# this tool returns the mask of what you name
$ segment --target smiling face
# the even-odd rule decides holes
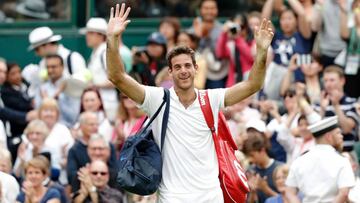
[[[32,183],[32,186],[35,187],[41,186],[43,181],[45,180],[46,176],[46,174],[40,168],[32,166],[29,166],[26,170],[25,174],[26,176],[26,180]]]
[[[85,92],[82,99],[82,103],[85,111],[88,111],[95,112],[99,111],[101,105],[101,101],[96,92],[92,91],[87,91],[89,92]]]
[[[171,68],[169,68],[169,72],[174,82],[174,87],[177,89],[183,90],[187,90],[194,87],[194,79],[197,68],[198,68],[196,64],[194,64],[192,59],[190,55],[184,54],[179,54],[181,55],[174,56],[171,60]]]

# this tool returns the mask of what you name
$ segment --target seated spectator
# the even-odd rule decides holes
[[[273,175],[272,177],[276,187],[279,192],[280,193],[276,196],[270,197],[266,199],[265,203],[273,203],[284,202],[284,203],[288,202],[285,198],[285,190],[286,186],[285,183],[287,176],[289,172],[289,167],[286,165],[281,165],[277,167],[276,167],[273,173]]]
[[[104,108],[104,104],[99,91],[96,87],[91,87],[84,90],[81,96],[81,100],[80,113],[82,113],[86,111],[90,111],[96,113],[98,120],[99,125],[98,129],[98,133],[104,136],[109,141],[111,140],[112,132],[113,132],[113,128],[107,116]]]
[[[92,134],[98,133],[98,120],[97,115],[93,112],[86,112],[82,113],[79,118],[79,124],[81,132],[81,136],[77,138],[74,144],[69,151],[67,161],[67,169],[68,182],[71,187],[71,191],[73,192],[77,191],[80,187],[78,183],[77,174],[78,170],[85,165],[91,161],[87,153],[88,144]],[[110,159],[109,162],[114,165],[116,162],[115,151],[113,147],[111,147]]]
[[[266,198],[278,195],[278,192],[275,186],[274,182],[272,178],[276,167],[282,164],[282,163],[273,159],[269,157],[267,151],[269,148],[269,140],[261,133],[254,129],[250,129],[248,132],[248,139],[244,142],[243,151],[251,164],[255,165],[249,170],[253,173],[248,177],[250,188],[252,189],[249,195],[249,202],[255,202],[257,198],[257,201],[261,203],[265,202]],[[265,128],[265,125],[262,126]]]
[[[109,171],[108,167],[104,162],[100,160],[95,160],[97,161],[92,161],[88,167],[82,167],[78,173],[81,184],[80,190],[75,193],[73,198],[75,203],[91,203],[89,202],[96,203],[122,203],[123,196],[121,192],[115,189],[110,187],[108,184],[110,176],[109,175]]]
[[[27,93],[28,87],[27,83],[22,79],[21,74],[21,69],[18,65],[14,63],[8,64],[7,77],[6,81],[1,89],[1,97],[3,102],[6,107],[25,113],[29,112],[33,109],[32,100]],[[19,147],[21,141],[20,137],[22,134],[26,126],[26,123],[22,123],[11,121],[9,121],[10,127],[10,133],[7,138],[7,146],[12,155],[13,161],[16,157],[17,151],[18,145]]]
[[[45,140],[45,145],[52,149],[52,153],[53,161],[59,165],[61,170],[59,179],[60,183],[65,184],[67,183],[66,172],[66,167],[67,159],[66,161],[68,151],[74,143],[74,139],[71,134],[70,130],[63,124],[59,122],[60,111],[56,100],[52,98],[45,98],[40,106],[39,111],[39,119],[45,122],[46,125],[49,129],[49,133]],[[59,160],[54,159],[58,158]]]
[[[16,200],[17,203],[39,202],[44,203],[60,203],[61,196],[58,190],[44,186],[43,183],[49,175],[49,166],[46,159],[36,157],[25,163],[24,167],[25,171],[25,181],[23,182],[22,189]]]
[[[0,171],[0,202],[3,203],[11,203],[16,201],[16,198],[19,193],[19,185],[15,178],[9,174]]]
[[[0,171],[8,174],[11,174],[12,170],[12,161],[10,152],[5,148],[0,148]]]
[[[108,142],[102,135],[98,134],[92,134],[88,144],[87,153],[89,157],[91,162],[96,160],[100,160],[104,162],[105,163],[107,163],[109,170],[110,179],[108,184],[112,187],[117,188],[119,187],[116,181],[117,173],[118,172],[117,165],[116,163],[110,162],[111,153],[113,148],[114,148],[113,145]]]
[[[18,152],[14,166],[14,174],[18,177],[22,177],[24,170],[24,164],[36,156],[43,152],[49,152],[51,157],[52,168],[58,172],[51,175],[56,175],[58,177],[51,177],[54,179],[58,178],[60,168],[60,164],[58,161],[61,159],[55,156],[60,155],[55,153],[53,148],[46,145],[45,141],[49,133],[49,129],[43,121],[39,120],[32,120],[28,125],[24,131],[25,136],[26,136],[20,146]]]

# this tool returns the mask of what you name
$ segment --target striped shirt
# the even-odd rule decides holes
[[[340,107],[346,116],[354,120],[356,124],[354,128],[352,129],[351,133],[343,134],[344,146],[343,150],[346,151],[351,151],[353,150],[354,142],[358,140],[357,131],[359,123],[359,118],[356,112],[355,106],[356,100],[357,99],[349,97],[345,95],[341,98],[340,103]],[[325,112],[324,117],[329,117],[334,116],[336,115],[335,110],[330,100],[330,105],[329,105],[325,108]],[[321,108],[319,104],[315,104],[315,110],[319,112],[320,112],[320,108]]]

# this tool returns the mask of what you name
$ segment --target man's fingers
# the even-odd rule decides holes
[[[120,14],[119,12],[119,17],[122,17],[124,13],[125,7],[125,3],[122,3],[121,5]]]
[[[125,13],[122,17],[123,20],[126,20],[130,12],[131,8],[129,7],[128,7],[125,12]]]
[[[267,24],[266,20],[267,22],[266,18],[263,18],[263,19],[260,25],[260,30],[266,29]]]
[[[114,17],[114,7],[111,7],[110,12],[110,19]]]
[[[119,4],[116,4],[115,14],[114,18],[115,16],[115,18],[119,16]]]

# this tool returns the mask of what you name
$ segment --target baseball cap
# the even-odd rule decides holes
[[[266,129],[266,125],[264,121],[261,120],[256,118],[253,118],[249,120],[246,124],[246,130],[250,129],[251,128],[252,128],[262,133],[265,133]]]
[[[166,39],[161,33],[157,32],[153,32],[147,39],[147,44],[149,44],[153,43],[161,45],[165,45],[167,44]]]

